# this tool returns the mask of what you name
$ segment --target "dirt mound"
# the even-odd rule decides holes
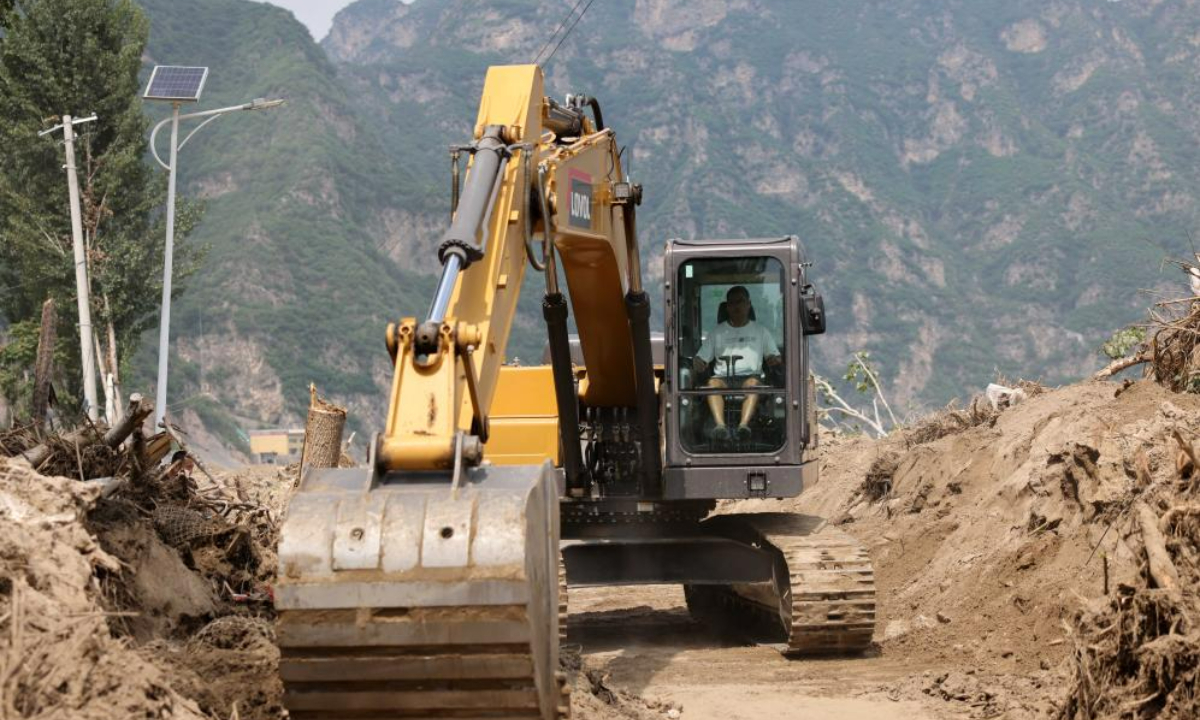
[[[196,704],[174,691],[169,673],[144,659],[112,635],[107,621],[110,616],[97,590],[96,578],[121,572],[120,562],[103,550],[83,526],[84,516],[96,501],[100,487],[66,479],[37,475],[23,462],[0,457],[0,619],[0,699],[0,715],[33,718],[73,718],[102,720],[137,717],[204,718]]]
[[[880,620],[876,638],[882,652],[974,669],[968,681],[951,676],[949,691],[933,677],[916,679],[909,690],[1009,712],[1047,712],[1048,688],[1061,685],[1072,643],[1066,632],[1084,599],[1102,597],[1104,592],[1137,581],[1142,555],[1133,550],[1120,530],[1132,498],[1146,484],[1167,485],[1177,480],[1175,431],[1190,439],[1200,435],[1200,396],[1175,394],[1148,380],[1127,387],[1103,382],[1085,383],[1038,394],[999,412],[929,420],[924,426],[880,440],[842,439],[825,445],[820,482],[795,500],[778,503],[733,503],[728,508],[786,509],[826,516],[869,546],[876,571]],[[1026,688],[1019,692],[1005,693],[1001,678],[1024,677]],[[1139,479],[1139,464],[1148,478]]]
[[[281,687],[277,677],[278,651],[274,643],[270,585],[274,568],[275,516],[292,482],[274,473],[247,473],[200,484],[185,475],[156,474],[119,483],[80,481],[37,474],[25,461],[0,457],[0,716],[105,719],[141,717],[264,719],[281,717]]]
[[[674,720],[681,717],[683,708],[677,704],[642,697],[615,686],[604,671],[596,669],[583,669],[578,649],[564,649],[561,661],[563,668],[573,679],[571,699],[571,717],[577,720]]]

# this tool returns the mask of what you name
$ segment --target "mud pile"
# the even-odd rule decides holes
[[[665,720],[676,720],[682,716],[682,707],[668,702],[645,698],[621,688],[611,681],[607,674],[600,670],[583,668],[578,647],[568,647],[563,650],[561,661],[563,668],[572,678],[571,703],[571,719],[576,720]]]
[[[944,414],[882,440],[836,439],[823,450],[821,481],[795,500],[766,506],[825,516],[870,546],[876,570],[880,617],[877,636],[881,652],[965,668],[963,672],[917,678],[902,690],[971,705],[981,713],[1007,712],[1014,716],[1053,713],[1063,706],[1060,689],[1066,686],[1079,633],[1110,631],[1111,616],[1126,617],[1127,624],[1145,624],[1155,603],[1131,599],[1129,588],[1146,585],[1140,571],[1145,559],[1129,510],[1136,500],[1156,498],[1155,489],[1179,486],[1177,433],[1191,442],[1200,437],[1200,398],[1144,381],[1129,385],[1093,381],[1041,393],[1003,411],[975,413],[967,422],[948,422]],[[1188,515],[1173,538],[1174,553],[1196,557],[1190,533],[1196,522]],[[1174,614],[1167,613],[1157,632],[1141,630],[1140,640],[1166,634]],[[1087,668],[1114,667],[1114,661],[1090,654]],[[1092,599],[1109,614],[1080,616]],[[1167,640],[1177,644],[1192,627],[1184,623]],[[1195,663],[1188,659],[1182,679],[1193,678]],[[1149,652],[1115,642],[1121,653]],[[1183,583],[1194,602],[1196,582]],[[1194,658],[1198,636],[1190,641]]]
[[[102,601],[100,579],[122,573],[120,561],[102,549],[84,526],[85,514],[94,506],[100,487],[66,479],[37,475],[23,462],[0,457],[0,618],[0,714],[7,717],[108,719],[142,717],[204,718],[198,706],[173,690],[170,675],[119,640],[108,627],[113,616]]]
[[[138,717],[206,718],[276,718],[281,716],[269,581],[274,567],[274,516],[279,485],[291,486],[289,478],[236,477],[200,488],[187,475],[161,476],[118,485],[39,475],[24,460],[0,459],[0,716],[107,719]]]

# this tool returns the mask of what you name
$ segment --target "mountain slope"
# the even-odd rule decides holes
[[[1200,92],[1192,81],[1200,64],[1199,2],[1057,0],[981,6],[963,1],[607,0],[596,3],[546,65],[549,92],[595,94],[626,148],[627,166],[647,190],[639,221],[649,273],[661,273],[657,257],[666,238],[798,234],[806,241],[832,317],[830,333],[816,344],[818,370],[834,376],[855,349],[871,349],[902,408],[938,404],[985,384],[997,371],[1055,382],[1079,376],[1100,363],[1096,349],[1114,328],[1137,319],[1147,299],[1136,291],[1183,280],[1159,270],[1163,250],[1182,255],[1197,217]],[[201,107],[216,107],[258,97],[286,96],[286,108],[224,117],[197,135],[181,154],[181,189],[209,203],[196,238],[213,247],[208,262],[176,307],[172,400],[194,410],[229,440],[240,426],[299,422],[311,381],[349,407],[360,431],[380,427],[389,372],[381,335],[387,321],[423,311],[433,284],[435,248],[447,219],[450,180],[447,146],[468,139],[487,65],[532,61],[573,4],[564,1],[360,0],[342,11],[321,48],[286,11],[245,0],[143,1],[153,23],[147,63],[208,64],[213,68]],[[511,351],[528,362],[543,345],[536,277],[525,290]],[[141,361],[152,376],[151,351]]]
[[[428,293],[429,280],[388,260],[378,249],[385,239],[386,212],[396,196],[411,196],[418,182],[394,164],[379,161],[385,143],[376,129],[362,119],[330,63],[291,14],[269,5],[233,0],[202,0],[187,3],[143,0],[152,24],[147,64],[203,64],[211,67],[200,108],[224,107],[259,97],[283,97],[288,105],[268,111],[235,113],[204,128],[180,153],[180,192],[207,200],[207,212],[194,238],[211,246],[207,261],[173,311],[174,360],[170,400],[201,411],[229,431],[241,419],[220,421],[217,405],[252,423],[293,423],[303,416],[309,383],[353,406],[358,423],[380,420],[389,370],[382,332],[388,321],[418,310]]]
[[[1019,0],[999,6],[925,0],[887,2],[615,0],[594,5],[548,66],[548,89],[556,95],[579,91],[601,97],[607,118],[630,149],[632,173],[648,190],[640,218],[643,244],[652,256],[666,237],[800,234],[807,243],[832,314],[830,335],[818,344],[819,361],[829,373],[858,347],[872,350],[902,401],[942,402],[1001,373],[1039,374],[1050,382],[1076,377],[1098,363],[1096,349],[1114,326],[1136,320],[1145,301],[1135,290],[1171,281],[1158,273],[1164,243],[1180,254],[1196,218],[1197,89],[1196,3]],[[323,46],[370,111],[421,133],[391,150],[430,183],[445,182],[444,146],[466,138],[483,72],[488,63],[531,61],[572,4],[535,0],[494,3],[361,0],[340,13]]]

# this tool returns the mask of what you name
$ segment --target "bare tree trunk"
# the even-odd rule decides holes
[[[323,399],[318,396],[314,385],[310,385],[311,400],[307,419],[301,466],[302,470],[308,467],[331,468],[338,467],[341,458],[342,436],[346,419],[346,410]]]
[[[35,365],[35,381],[33,397],[32,418],[36,427],[40,428],[45,422],[49,400],[54,350],[56,343],[56,320],[54,299],[50,298],[43,303],[38,347]]]
[[[120,388],[120,380],[118,356],[114,325],[112,319],[111,309],[108,297],[105,292],[103,299],[106,319],[107,341],[107,357],[108,369],[111,375],[112,389],[116,411],[116,417],[111,420],[118,423],[122,416],[122,402]]]

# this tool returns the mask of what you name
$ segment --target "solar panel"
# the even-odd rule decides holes
[[[194,102],[198,100],[208,73],[208,67],[155,66],[143,97],[152,100],[166,100],[180,102]]]

